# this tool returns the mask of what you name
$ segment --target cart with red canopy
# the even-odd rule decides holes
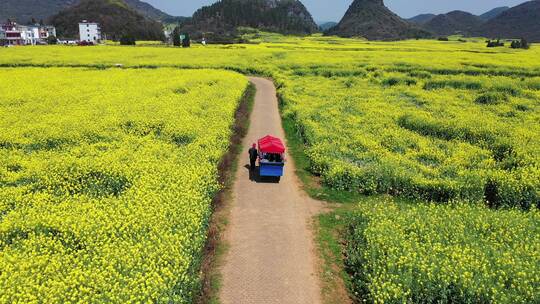
[[[259,173],[261,177],[279,177],[283,176],[285,160],[285,147],[282,141],[278,138],[269,135],[262,138],[258,140],[259,160]]]

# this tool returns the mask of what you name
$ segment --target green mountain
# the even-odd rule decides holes
[[[57,13],[61,10],[78,2],[78,0],[0,0],[0,22],[4,22],[8,19],[22,23],[29,23],[33,18],[37,20],[45,20]]]
[[[434,14],[421,14],[408,19],[406,20],[408,21],[416,24],[420,24],[421,25],[426,23],[433,19],[433,18],[437,16]]]
[[[168,14],[160,10],[145,2],[138,0],[124,0],[128,6],[132,8],[144,16],[150,19],[161,21],[168,20],[174,20],[174,18],[182,18],[180,17],[175,17]]]
[[[384,4],[383,0],[355,0],[351,5],[343,18],[338,25],[330,29],[325,33],[328,35],[335,35],[343,37],[363,37],[370,40],[396,40],[412,38],[419,38],[430,37],[431,34],[423,30],[404,20],[387,8]]]
[[[80,0],[0,0],[0,23],[8,19],[14,20],[20,23],[28,23],[31,19],[42,20],[46,20],[70,6],[77,4]],[[169,15],[147,3],[139,0],[124,0],[128,5],[144,16],[151,19],[162,21],[166,23],[176,22],[183,17],[176,17]]]
[[[78,37],[78,23],[82,20],[86,20],[99,23],[101,27],[102,33],[106,35],[107,39],[112,39],[116,40],[125,35],[131,36],[138,40],[164,40],[163,28],[161,23],[147,18],[140,14],[129,6],[123,0],[82,0],[77,4],[63,10],[51,18],[52,24],[56,26],[59,37]]]
[[[322,23],[318,23],[319,27],[323,32],[326,31],[335,26],[339,23],[336,22],[320,22]]]
[[[490,20],[498,16],[502,13],[510,8],[510,7],[505,6],[503,7],[499,7],[491,10],[479,16],[482,19],[486,21]]]
[[[423,25],[423,28],[438,35],[444,35],[444,36],[456,34],[470,35],[472,33],[480,26],[485,22],[479,17],[464,11],[453,11],[446,14],[442,14],[438,15]]]
[[[531,42],[540,42],[540,0],[536,0],[532,1],[529,1],[505,11],[496,17],[490,20],[477,29],[475,34],[491,38],[511,38],[515,39],[524,38]]]
[[[195,12],[191,19],[183,23],[180,27],[180,31],[190,33],[192,37],[197,38],[204,36],[211,42],[233,40],[238,38],[239,34],[237,30],[240,27],[249,27],[261,30],[286,34],[310,34],[316,32],[318,28],[311,15],[300,1],[296,0],[222,0],[209,6],[203,7]]]

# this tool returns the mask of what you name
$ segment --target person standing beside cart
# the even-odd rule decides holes
[[[255,170],[256,161],[258,157],[258,151],[256,147],[257,147],[255,143],[254,142],[252,146],[249,150],[250,166],[250,170],[253,171]]]

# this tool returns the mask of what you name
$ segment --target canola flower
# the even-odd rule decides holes
[[[383,200],[373,205],[362,204],[350,216],[350,229],[347,235],[346,262],[350,270],[355,291],[360,298],[371,303],[537,303],[540,299],[540,212],[536,210],[526,213],[515,210],[497,211],[469,204],[441,205],[429,204],[405,205]]]
[[[211,202],[220,186],[217,180],[217,164],[228,148],[235,111],[247,84],[246,77],[232,72],[203,70],[101,70],[77,68],[39,68],[7,69],[0,69],[0,238],[0,303],[136,303],[145,302],[168,303],[190,303],[198,290],[201,253],[205,241]]]

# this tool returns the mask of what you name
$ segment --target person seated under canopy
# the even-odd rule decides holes
[[[279,163],[283,162],[283,158],[281,154],[277,153],[262,153],[260,159],[260,161],[265,163],[268,162],[275,162]]]

